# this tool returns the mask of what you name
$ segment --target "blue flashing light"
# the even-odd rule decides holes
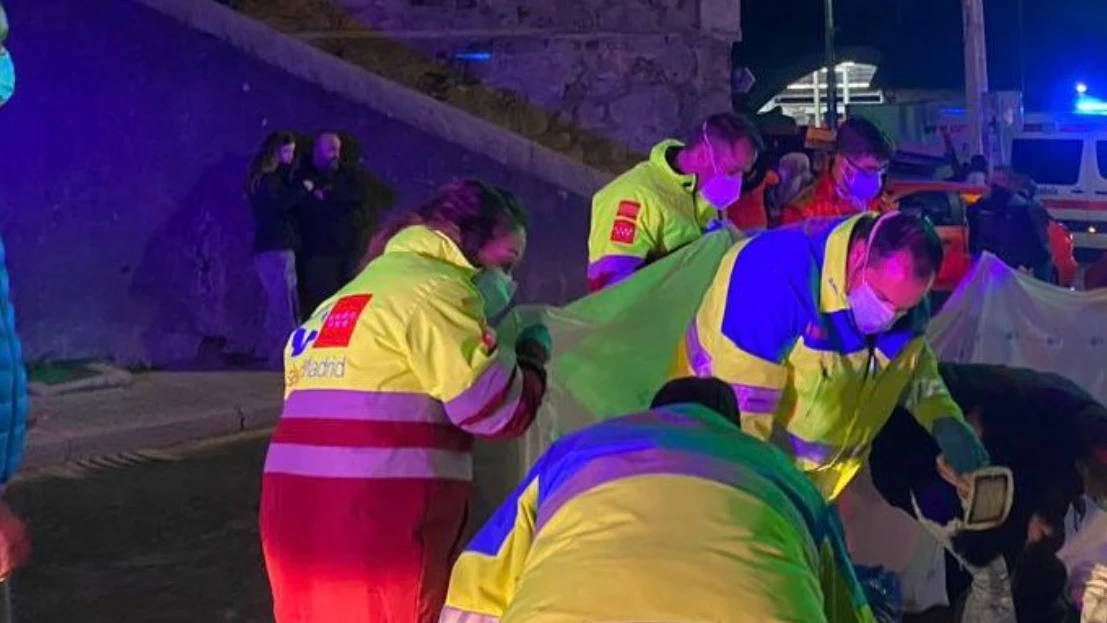
[[[479,62],[487,62],[491,60],[492,54],[486,51],[463,51],[454,53],[453,57],[457,60]]]
[[[1080,95],[1086,95],[1088,88],[1086,84],[1082,82],[1078,82],[1075,87],[1076,91]]]
[[[1085,95],[1083,95],[1077,98],[1075,109],[1076,113],[1084,115],[1107,115],[1107,101]]]

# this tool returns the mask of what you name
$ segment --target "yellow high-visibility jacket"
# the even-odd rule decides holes
[[[697,194],[695,175],[684,175],[675,171],[668,157],[684,145],[674,140],[666,140],[653,147],[648,160],[637,165],[602,188],[593,196],[589,242],[589,258],[588,277],[590,290],[595,291],[621,281],[646,264],[700,238],[704,231],[718,215],[718,210]]]
[[[808,474],[828,499],[835,499],[866,461],[871,444],[901,399],[928,433],[935,420],[944,416],[963,417],[939,375],[936,358],[924,339],[929,313],[925,304],[911,311],[889,331],[869,340],[855,328],[847,300],[845,285],[848,250],[852,228],[865,214],[848,218],[816,219],[737,242],[722,262],[689,331],[684,355],[695,375],[717,377],[733,385],[743,416],[743,429],[780,447],[794,457],[798,468]]]
[[[606,421],[558,440],[535,465],[521,485],[474,538],[455,565],[441,623],[638,623],[649,621],[672,623],[872,623],[874,619],[848,558],[837,514],[783,453],[740,432],[735,424],[699,405],[684,404]]]
[[[524,384],[512,348],[500,348],[484,316],[482,299],[471,279],[477,272],[453,242],[441,233],[419,225],[396,233],[383,254],[315,312],[291,338],[286,349],[286,399],[283,420],[296,420],[298,431],[319,420],[345,422],[365,429],[347,439],[336,438],[326,446],[273,443],[265,471],[272,472],[287,461],[295,474],[314,475],[313,469],[325,471],[330,461],[346,462],[343,469],[366,477],[439,478],[466,481],[471,479],[470,435],[494,438],[521,434],[535,414],[520,406]],[[326,461],[319,457],[326,450],[335,454]],[[368,446],[355,453],[347,448],[358,445]]]

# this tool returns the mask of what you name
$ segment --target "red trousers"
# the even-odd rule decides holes
[[[261,539],[273,597],[276,623],[436,623],[445,599],[451,567],[459,551],[471,488],[470,482],[417,479],[381,480],[315,478],[282,474],[264,474],[260,516]]]

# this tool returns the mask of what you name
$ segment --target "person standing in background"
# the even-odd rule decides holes
[[[800,194],[782,210],[781,224],[785,225],[800,222],[812,218],[849,216],[868,211],[882,211],[883,202],[879,199],[884,175],[889,166],[894,150],[889,138],[873,123],[861,118],[850,118],[838,128],[833,156],[825,169],[819,172],[815,184]]]
[[[311,160],[304,169],[300,179],[312,182],[313,189],[297,206],[297,218],[302,234],[300,265],[302,289],[301,298],[305,310],[309,312],[340,289],[350,276],[357,244],[357,238],[354,215],[363,201],[363,192],[355,170],[341,165],[343,145],[340,137],[334,132],[323,132],[316,137]]]
[[[279,368],[283,361],[283,350],[288,337],[299,322],[299,298],[297,290],[296,259],[297,238],[293,220],[296,207],[315,187],[311,180],[294,180],[293,170],[296,154],[295,136],[287,132],[276,132],[267,136],[250,166],[246,189],[255,224],[254,245],[254,264],[265,295],[266,302],[263,339],[264,352],[270,367]]]
[[[742,176],[750,170],[764,144],[754,124],[745,117],[725,112],[711,116],[698,127],[686,143],[668,138],[652,148],[648,159],[621,175],[597,192],[592,201],[587,277],[590,291],[597,291],[622,281],[644,266],[700,238],[706,230],[721,221],[721,214],[741,196]]]
[[[3,244],[0,241],[0,491],[8,483],[22,461],[29,406],[27,373],[23,363],[21,343],[15,329],[15,315],[9,292],[9,281]],[[30,539],[25,525],[7,504],[0,498],[0,623],[8,623],[12,620],[10,586],[12,572],[24,563],[30,552]],[[14,90],[14,68],[4,46],[9,30],[6,12],[0,2],[0,73],[5,79],[0,84],[5,89],[0,94],[0,106],[9,101]]]

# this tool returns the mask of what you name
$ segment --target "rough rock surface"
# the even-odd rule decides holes
[[[684,134],[706,115],[729,109],[730,42],[738,39],[738,0],[394,0],[239,0],[239,10],[369,70],[443,100],[600,169],[618,173],[640,158],[660,137]],[[487,53],[487,61],[458,61],[458,52]]]
[[[458,176],[477,176],[513,189],[532,209],[535,230],[521,277],[524,300],[564,301],[583,292],[588,201],[400,123],[295,78],[147,8],[124,0],[106,3],[77,0],[5,0],[14,29],[8,42],[19,71],[18,92],[0,112],[0,127],[6,148],[0,151],[0,230],[7,247],[16,308],[29,359],[97,357],[124,363],[189,363],[205,345],[230,353],[251,353],[261,324],[260,291],[250,260],[251,222],[241,187],[249,157],[266,133],[279,128],[313,132],[323,128],[345,128],[362,142],[365,166],[395,192],[401,207],[421,201],[441,182]]]

